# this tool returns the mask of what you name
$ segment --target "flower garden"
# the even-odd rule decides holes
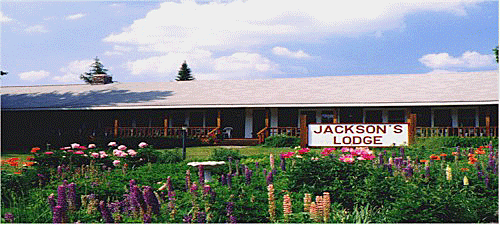
[[[144,142],[134,146],[127,146],[112,142],[105,146],[73,144],[56,149],[34,147],[24,163],[18,158],[2,159],[2,222],[11,223],[410,223],[415,222],[424,223],[498,223],[498,148],[492,144],[472,147],[447,147],[432,149],[411,146],[378,149],[342,147],[317,149],[301,148],[282,148],[282,154],[245,156],[234,149],[215,149],[205,161],[224,161],[223,165],[215,167],[193,166],[187,164],[193,160],[183,160],[178,150],[158,150]],[[213,180],[204,180],[204,173],[209,169]]]

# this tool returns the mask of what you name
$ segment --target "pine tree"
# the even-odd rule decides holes
[[[93,76],[98,74],[101,75],[108,75],[107,72],[108,70],[104,68],[104,66],[100,61],[96,55],[96,57],[93,62],[90,66],[90,71],[88,72],[86,72],[80,75],[80,78],[85,81],[85,82],[90,84],[93,83]],[[104,81],[102,81],[106,84],[107,83],[112,83],[112,79],[111,76],[106,76]]]
[[[188,66],[186,62],[185,60],[181,67],[178,73],[178,75],[176,79],[176,81],[187,81],[194,80],[194,77],[192,77],[190,68]]]

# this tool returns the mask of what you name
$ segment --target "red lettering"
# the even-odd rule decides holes
[[[394,133],[402,133],[403,132],[402,127],[401,125],[395,125],[394,128]]]
[[[341,129],[339,132],[337,128],[342,128],[342,126],[335,126],[335,132],[339,134],[343,133],[343,132]]]
[[[334,135],[333,140],[334,144],[340,144],[338,145],[343,144],[341,142],[337,142],[337,137],[335,136]]]
[[[319,128],[319,131],[313,131],[314,133],[319,134],[322,132],[322,126],[319,126],[320,130]]]
[[[343,144],[351,144],[351,140],[352,141],[350,137],[348,136],[344,136],[342,140]],[[347,142],[346,140],[347,138]]]
[[[364,128],[365,127],[361,125],[357,125],[356,128],[357,133],[359,134],[363,134],[365,132]]]
[[[357,136],[353,136],[352,139],[352,143],[355,144],[361,144],[362,140],[361,137]]]
[[[345,129],[345,133],[348,133],[349,130],[351,133],[351,134],[355,132],[352,131],[353,125],[349,125],[351,126],[346,126]]]
[[[374,136],[373,139],[373,141],[374,139],[373,144],[382,144],[381,140],[382,136]]]
[[[382,131],[382,134],[386,134],[386,126],[385,125],[381,126],[379,126],[381,125],[377,126],[377,134],[380,134]]]
[[[326,126],[324,133],[324,134],[328,132],[332,134],[333,134],[333,132],[330,126]]]
[[[366,127],[366,132],[369,133],[375,133],[376,128],[372,125],[370,125]],[[370,130],[371,127],[371,132]]]
[[[371,144],[372,143],[372,139],[371,136],[365,136],[363,139],[363,143],[366,144]]]

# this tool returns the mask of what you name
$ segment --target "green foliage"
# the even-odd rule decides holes
[[[190,68],[188,66],[186,62],[187,61],[184,61],[178,73],[178,75],[176,79],[176,81],[187,81],[194,80],[194,77],[192,77]]]
[[[177,148],[182,147],[182,137],[177,137],[169,136],[167,137],[134,137],[116,138],[112,137],[104,138],[98,138],[93,142],[98,146],[106,146],[109,142],[114,141],[121,144],[128,146],[138,146],[138,143],[145,142],[158,149]],[[186,147],[206,146],[210,144],[202,142],[199,138],[191,137],[186,137],[186,141],[185,143]]]
[[[270,136],[265,139],[264,146],[271,147],[294,147],[300,145],[300,138],[294,137],[289,136],[284,134],[277,134],[279,135],[274,135]]]
[[[96,57],[93,63],[89,66],[91,67],[89,72],[86,72],[80,75],[80,79],[84,80],[85,82],[89,84],[92,83],[94,75],[101,74],[107,75],[107,72],[108,70],[104,68],[104,66],[100,61],[96,55]],[[112,83],[112,79],[110,76],[106,76],[104,82],[105,83]]]
[[[209,160],[216,161],[229,161],[229,157],[230,157],[234,160],[240,160],[247,157],[240,154],[239,150],[228,149],[222,148],[217,148],[212,150],[210,157],[209,155]]]
[[[495,53],[497,64],[499,61],[499,53],[498,55],[499,51],[499,46],[497,46],[497,47],[493,49],[494,55]]]
[[[487,146],[491,141],[493,144],[493,146],[498,146],[498,137],[457,137],[451,136],[449,137],[437,137],[417,138],[416,143],[411,147],[419,148],[423,146],[428,149],[437,149],[443,147],[451,148],[459,146],[462,147],[472,147]]]

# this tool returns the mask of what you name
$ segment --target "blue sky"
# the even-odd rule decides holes
[[[499,69],[491,49],[498,45],[498,1],[464,0],[431,1],[425,0],[342,1],[343,3],[315,0],[302,1],[266,0],[244,0],[222,1],[196,1],[159,2],[133,1],[129,2],[77,1],[45,1],[2,1],[0,13],[1,33],[1,69],[10,73],[1,78],[2,85],[35,85],[84,83],[79,78],[80,74],[88,71],[93,58],[98,56],[117,82],[174,81],[182,61],[186,60],[195,79],[259,79],[293,77],[375,74],[447,73],[458,71],[478,71]]]

